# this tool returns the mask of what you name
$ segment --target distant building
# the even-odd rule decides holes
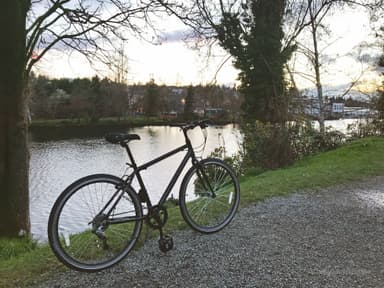
[[[332,103],[332,113],[335,114],[343,114],[344,112],[344,103],[339,103],[336,102]]]
[[[177,119],[178,115],[179,114],[175,111],[172,111],[168,112],[162,112],[160,116],[162,119],[166,120],[170,120]]]
[[[212,119],[217,119],[221,118],[225,116],[225,110],[221,108],[206,108],[204,112],[205,112],[205,117]]]
[[[361,107],[345,107],[344,112],[344,118],[354,119],[355,118],[361,118],[374,115],[375,113],[376,112],[372,110],[367,108]]]
[[[203,117],[205,116],[205,112],[203,108],[195,108],[193,111],[193,113],[199,117]]]

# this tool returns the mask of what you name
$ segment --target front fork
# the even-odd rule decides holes
[[[204,189],[210,192],[210,197],[214,199],[215,197],[216,199],[216,194],[213,189],[207,175],[204,171],[203,166],[200,161],[195,160],[194,159],[193,164],[196,168],[197,173],[198,177],[202,184]]]

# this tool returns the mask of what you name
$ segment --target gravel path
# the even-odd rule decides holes
[[[384,287],[384,177],[377,177],[365,181],[314,192],[297,193],[287,197],[275,197],[241,210],[231,224],[221,232],[213,235],[201,235],[192,231],[182,231],[174,235],[175,248],[165,255],[160,252],[156,240],[148,241],[140,250],[133,252],[120,264],[106,271],[94,274],[88,274],[69,271],[56,274],[54,279],[44,280],[37,280],[35,287],[80,287],[84,288],[99,287],[329,287]]]

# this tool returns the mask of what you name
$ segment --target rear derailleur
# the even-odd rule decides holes
[[[92,222],[91,222],[87,224],[92,224],[92,233],[93,233],[101,240],[103,249],[106,250],[110,249],[107,243],[107,238],[104,232],[108,227],[107,221],[107,215],[103,214],[99,214],[94,218]]]

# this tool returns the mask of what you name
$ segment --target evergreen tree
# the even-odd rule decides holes
[[[244,123],[243,127],[245,147],[247,151],[247,158],[253,166],[257,165],[267,169],[281,167],[292,162],[292,153],[289,142],[289,134],[286,124],[288,120],[288,97],[284,77],[284,67],[294,49],[291,45],[283,50],[282,45],[284,34],[282,27],[282,23],[285,7],[285,0],[252,0],[243,5],[241,13],[224,13],[221,23],[216,28],[220,44],[234,57],[234,66],[240,70],[239,77],[241,84],[238,90],[244,95],[244,101],[242,106]]]
[[[284,77],[284,65],[288,60],[293,50],[293,47],[289,47],[282,52],[282,41],[284,34],[282,28],[282,22],[285,5],[285,0],[254,0],[249,2],[248,6],[243,6],[243,10],[241,14],[224,14],[221,24],[216,28],[221,45],[234,57],[234,66],[240,70],[239,79],[241,82],[240,91],[244,96],[244,102],[242,107],[246,122],[252,122],[258,120],[264,123],[283,123],[287,120],[288,103]]]
[[[96,122],[102,117],[103,107],[103,100],[100,80],[98,76],[94,76],[91,81],[90,88],[90,93],[89,98],[91,106],[90,109],[89,114],[91,121],[92,122]]]
[[[146,93],[144,97],[144,101],[143,106],[145,115],[148,116],[155,116],[158,114],[159,110],[160,99],[159,90],[157,85],[154,80],[155,79],[151,79],[147,84],[147,89]]]
[[[187,89],[187,94],[185,100],[184,113],[184,117],[186,120],[190,120],[193,119],[193,114],[194,96],[194,88],[191,84]]]

